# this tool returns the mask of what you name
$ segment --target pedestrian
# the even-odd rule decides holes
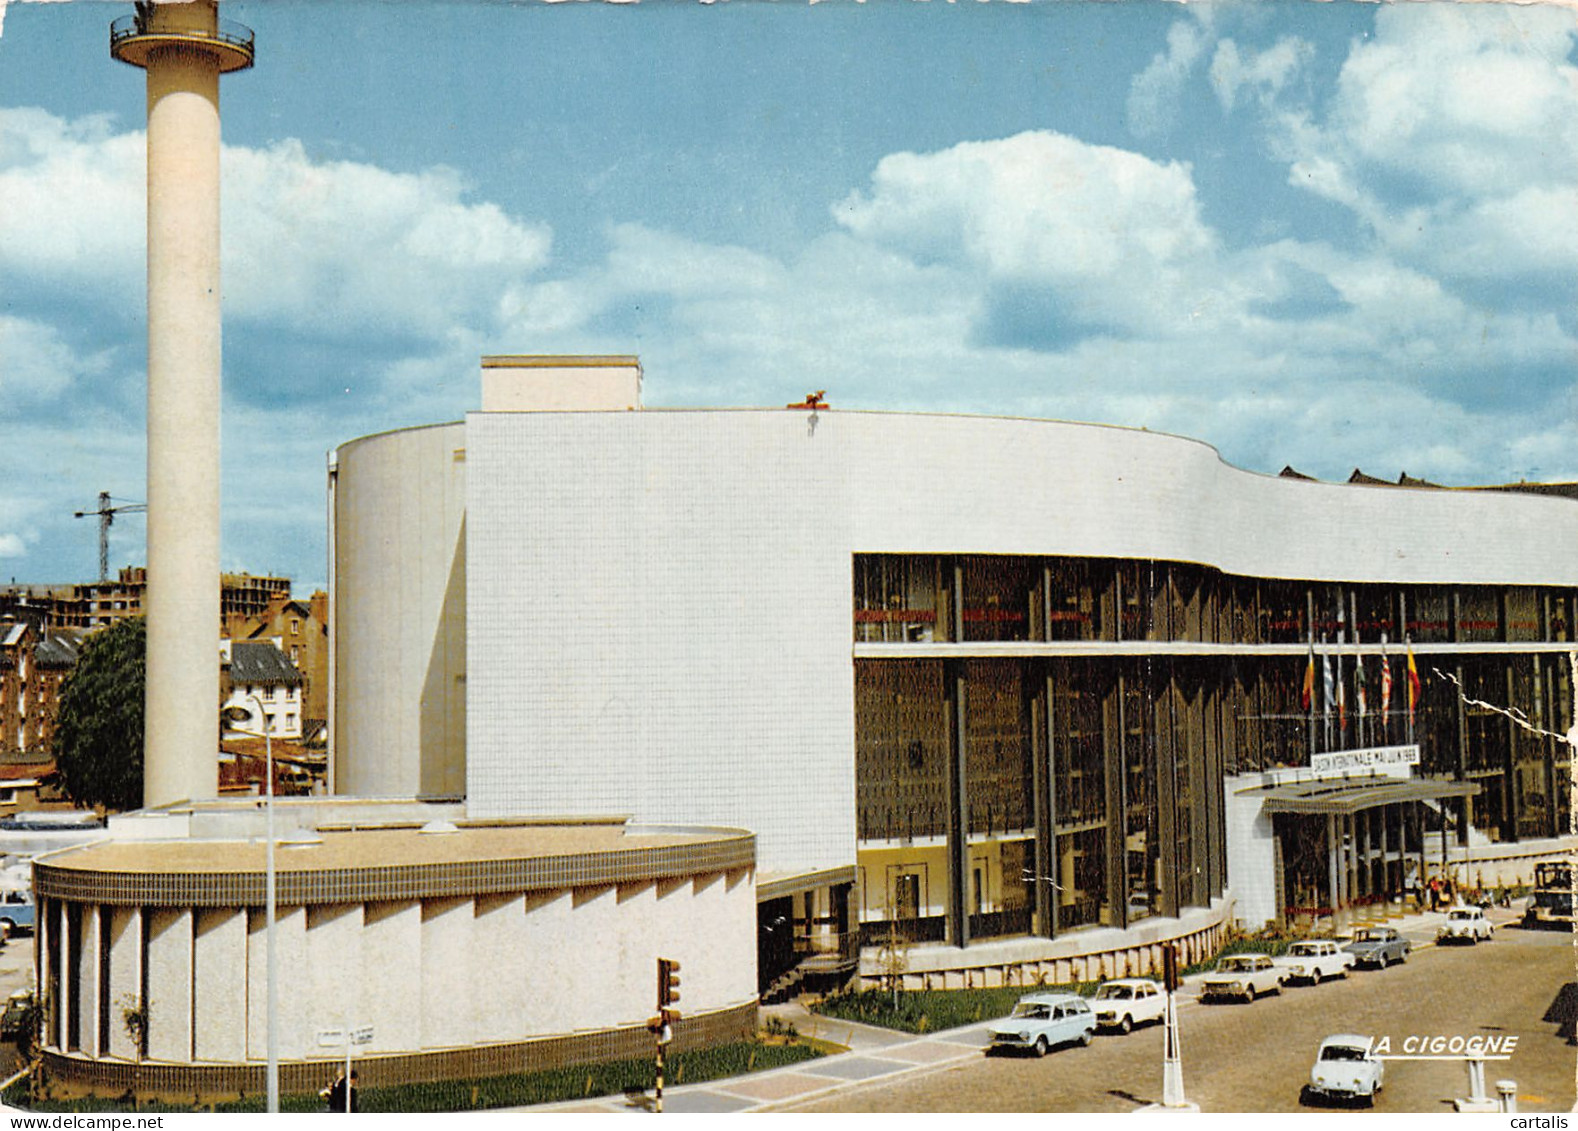
[[[320,1097],[326,1100],[328,1111],[339,1113],[356,1113],[359,1109],[359,1099],[358,1094],[359,1076],[354,1068],[350,1073],[349,1080],[342,1071],[332,1084],[320,1092]]]

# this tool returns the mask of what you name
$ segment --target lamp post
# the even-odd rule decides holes
[[[269,722],[261,700],[249,693],[240,694],[255,705],[265,741],[266,815],[266,1054],[266,1108],[269,1113],[279,1113],[279,1094],[277,1024],[276,872],[275,859],[274,780]],[[239,705],[224,709],[222,717],[233,723],[251,719],[251,712]]]

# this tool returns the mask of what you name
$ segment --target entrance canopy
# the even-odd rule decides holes
[[[1477,783],[1431,778],[1395,778],[1376,775],[1359,778],[1332,778],[1283,783],[1258,791],[1263,799],[1262,812],[1327,815],[1351,815],[1360,811],[1397,803],[1471,796],[1480,792]]]

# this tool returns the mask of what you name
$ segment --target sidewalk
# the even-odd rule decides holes
[[[879,1080],[886,1081],[979,1058],[989,1043],[989,1023],[978,1023],[954,1030],[919,1036],[815,1015],[796,1001],[762,1008],[762,1018],[776,1017],[805,1035],[847,1047],[848,1051],[782,1068],[693,1085],[666,1087],[663,1108],[668,1112],[715,1113],[761,1112],[822,1097]],[[1421,912],[1386,920],[1417,949],[1434,946],[1437,928],[1447,919],[1446,912]],[[511,1110],[574,1112],[638,1112],[650,1109],[651,1095],[633,1100],[620,1096]],[[1178,994],[1180,1009],[1198,1007],[1198,984],[1204,974],[1186,977]],[[1510,909],[1493,907],[1486,913],[1497,930],[1521,918],[1521,905]]]
[[[989,1040],[987,1023],[980,1023],[950,1031],[919,1036],[814,1015],[796,1002],[762,1008],[763,1017],[777,1017],[806,1035],[846,1046],[849,1051],[782,1068],[699,1084],[665,1088],[664,1112],[715,1113],[757,1112],[821,1097],[874,1080],[888,1080],[980,1057]],[[634,1112],[648,1110],[651,1095],[634,1101],[623,1096],[518,1109],[539,1112]]]

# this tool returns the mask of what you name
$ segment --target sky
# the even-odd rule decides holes
[[[1578,11],[1551,5],[1399,3],[940,2],[936,0],[508,3],[503,0],[226,0],[220,14],[255,30],[257,67],[223,78],[223,568],[290,576],[302,596],[326,580],[325,466],[333,447],[371,432],[457,419],[479,405],[481,355],[504,353],[638,354],[647,406],[781,406],[823,388],[833,409],[982,413],[1140,426],[1207,441],[1232,465],[1273,475],[1287,465],[1323,479],[1407,474],[1451,485],[1578,480]],[[144,75],[108,57],[108,25],[132,4],[13,2],[0,11],[0,584],[90,581],[97,571],[96,495],[145,500]],[[126,513],[111,527],[110,569],[144,562],[144,517]]]

